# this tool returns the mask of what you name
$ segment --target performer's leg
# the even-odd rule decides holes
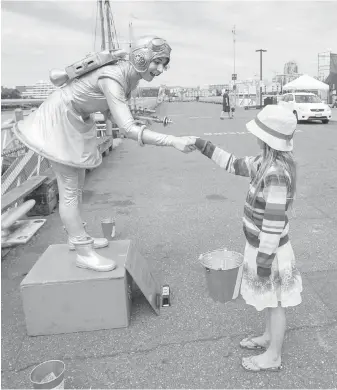
[[[80,205],[80,209],[83,202],[83,191],[84,187],[85,179],[86,170],[84,169],[79,169],[79,176],[78,195],[78,200]]]
[[[80,169],[53,162],[51,163],[55,174],[57,179],[59,191],[59,206],[60,216],[69,236],[69,240],[75,247],[77,253],[76,264],[78,267],[87,268],[97,271],[110,271],[116,267],[116,263],[112,260],[106,258],[96,253],[93,248],[94,240],[88,236],[84,228],[80,214],[79,205],[79,192]]]
[[[78,191],[78,197],[79,207],[80,211],[82,211],[82,207],[81,206],[83,202],[83,191],[84,187],[86,170],[84,169],[78,169],[78,176],[79,180]],[[94,241],[94,248],[96,249],[103,248],[108,246],[109,242],[106,238],[102,237],[103,238],[96,238],[95,236]],[[73,250],[75,249],[74,245],[70,244],[69,242],[70,249]],[[86,222],[83,222],[83,225],[85,229],[86,227]]]
[[[56,176],[59,190],[59,210],[61,219],[64,224],[70,239],[80,240],[82,239],[86,239],[87,235],[83,226],[80,212],[78,195],[79,181],[79,169],[54,162],[51,163],[51,164]]]

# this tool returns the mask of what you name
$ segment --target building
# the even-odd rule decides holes
[[[301,76],[303,74],[298,72],[298,66],[295,61],[290,61],[284,64],[284,71],[285,72],[276,74],[272,81],[272,88],[276,89],[277,87],[281,92],[284,85],[288,83]]]
[[[221,95],[223,90],[225,89],[229,89],[229,85],[227,84],[210,84],[208,87],[209,90],[211,94],[216,96],[217,95]]]
[[[15,86],[15,90],[16,88],[20,93],[22,96],[22,93],[33,88],[33,86],[29,86],[19,85],[20,86]]]
[[[159,93],[160,87],[140,87],[138,91],[138,97],[157,97]]]
[[[296,74],[298,73],[298,66],[295,61],[288,61],[284,66],[284,74],[289,74],[287,75]]]
[[[41,99],[46,99],[51,93],[57,89],[58,88],[51,83],[46,81],[38,81],[36,84],[31,87],[18,86],[21,88],[25,88],[26,89],[21,92],[22,98]]]
[[[323,65],[320,61],[320,54],[319,57],[319,75],[322,75],[324,77],[322,81],[329,85],[329,95],[328,102],[333,104],[336,100],[337,94],[337,54],[329,52],[328,59],[325,54]]]

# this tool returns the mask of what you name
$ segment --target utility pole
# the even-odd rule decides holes
[[[234,61],[234,70],[233,74],[235,75],[236,74],[235,69],[235,55],[236,57],[235,48],[236,39],[235,36],[236,33],[235,28],[235,24],[232,31],[233,37],[233,43]],[[234,82],[233,86],[234,94],[234,108],[236,105],[236,76],[234,76]]]
[[[260,52],[260,106],[262,109],[262,54],[263,52],[267,52],[267,50],[263,49],[259,49],[257,50],[256,51],[256,52]]]

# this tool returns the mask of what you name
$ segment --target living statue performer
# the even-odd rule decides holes
[[[170,60],[171,48],[165,40],[155,36],[148,36],[139,39],[132,48],[128,60],[122,57],[114,63],[100,65],[93,70],[72,79],[51,94],[42,105],[25,120],[18,122],[14,131],[19,140],[32,150],[50,160],[52,168],[56,175],[59,191],[59,208],[60,216],[68,236],[68,244],[71,249],[76,251],[76,266],[97,271],[111,271],[117,266],[113,260],[100,255],[94,250],[108,246],[108,240],[104,238],[93,238],[88,236],[81,218],[80,207],[86,169],[100,166],[102,159],[97,147],[97,133],[93,113],[102,112],[106,120],[113,120],[127,137],[138,142],[141,147],[145,144],[161,146],[172,146],[178,150],[187,153],[195,149],[192,139],[157,133],[137,124],[129,109],[128,100],[141,79],[150,82],[165,70]]]

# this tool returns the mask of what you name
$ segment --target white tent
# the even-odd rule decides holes
[[[313,90],[328,91],[329,89],[329,85],[307,75],[303,75],[288,83],[283,86],[283,90]]]

